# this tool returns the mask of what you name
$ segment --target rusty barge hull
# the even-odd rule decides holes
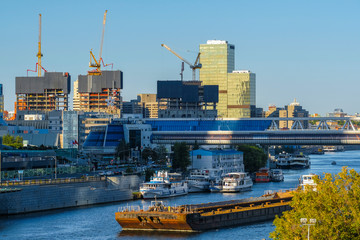
[[[236,201],[229,201],[225,202],[191,205],[185,205],[175,208],[167,207],[160,209],[153,208],[146,211],[126,211],[118,212],[114,215],[117,221],[125,231],[129,230],[134,231],[176,231],[195,232],[254,223],[274,219],[276,215],[281,215],[283,211],[291,210],[289,203],[293,197],[288,194],[283,196],[253,198]]]

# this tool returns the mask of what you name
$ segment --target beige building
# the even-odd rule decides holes
[[[202,67],[200,70],[200,81],[202,81],[202,85],[219,85],[219,101],[217,105],[218,117],[223,118],[247,118],[251,117],[251,108],[255,108],[256,102],[256,75],[247,70],[241,71],[235,71],[235,46],[226,41],[216,40],[210,40],[205,44],[200,44],[200,60]]]
[[[158,103],[156,98],[156,94],[138,94],[139,104],[141,105],[143,113],[144,118],[158,118]]]
[[[307,111],[300,106],[300,105],[295,99],[292,103],[286,106],[285,107],[285,108],[279,111],[279,117],[282,118],[299,118],[308,117],[309,115],[308,111]],[[279,128],[281,129],[285,129],[289,128],[289,129],[293,126],[294,122],[295,121],[279,121]],[[303,127],[303,128],[307,128],[308,124],[308,121],[300,121],[300,122]]]
[[[78,85],[79,81],[77,79],[74,83],[73,88],[73,110],[76,111],[80,111],[80,96],[78,90]]]

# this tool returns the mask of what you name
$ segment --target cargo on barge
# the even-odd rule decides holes
[[[290,191],[278,192],[264,195],[260,197],[212,203],[185,205],[175,207],[165,206],[160,202],[154,202],[147,210],[143,209],[131,207],[120,208],[115,214],[115,219],[125,231],[143,230],[152,231],[183,231],[194,232],[253,223],[274,219],[276,215],[281,215],[282,212],[292,209],[289,205],[293,195]]]

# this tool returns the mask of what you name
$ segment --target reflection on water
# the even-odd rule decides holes
[[[142,239],[256,239],[268,239],[269,234],[274,228],[271,222],[264,222],[243,226],[213,230],[199,233],[173,232],[135,232],[121,231],[121,228],[115,220],[115,213],[119,207],[130,205],[136,205],[141,207],[150,204],[151,200],[138,200],[132,201],[124,202],[81,208],[51,211],[41,213],[21,215],[4,218],[0,218],[0,239],[10,240],[15,239],[42,239],[46,240],[51,239],[67,240],[78,239],[91,239],[108,240],[129,239],[133,240]],[[162,199],[165,205],[173,205],[193,204],[223,201],[259,196],[263,194],[265,190],[274,190],[294,188],[299,184],[299,179],[301,175],[311,173],[322,175],[322,173],[336,173],[340,172],[343,166],[347,166],[360,172],[360,151],[347,151],[349,152],[327,153],[324,155],[311,155],[311,168],[302,170],[284,170],[284,182],[272,182],[268,183],[254,184],[252,191],[237,193],[196,193],[174,198]],[[331,165],[331,161],[336,161],[337,165]]]

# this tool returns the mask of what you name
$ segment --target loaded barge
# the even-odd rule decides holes
[[[289,205],[293,195],[290,191],[267,194],[259,197],[236,200],[201,204],[183,205],[176,207],[165,206],[160,202],[154,201],[152,205],[147,209],[143,209],[131,207],[120,208],[115,214],[116,221],[120,224],[124,231],[144,230],[151,231],[178,231],[195,232],[246,224],[275,219],[276,214],[281,216],[282,212],[292,209]]]

